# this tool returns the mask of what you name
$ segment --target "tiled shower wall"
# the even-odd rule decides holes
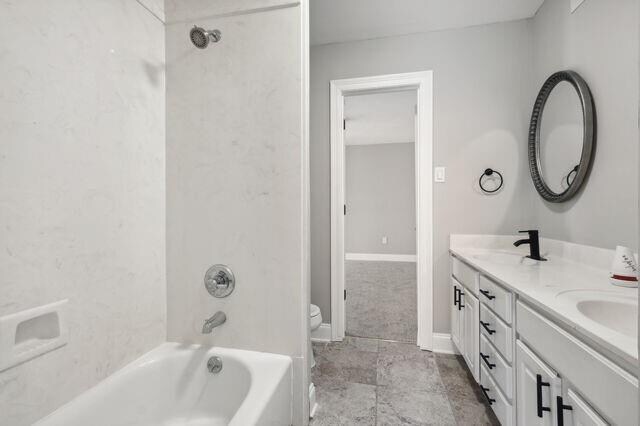
[[[0,201],[0,316],[68,298],[69,343],[64,347],[0,373],[0,426],[28,426],[166,339],[165,226],[165,143],[164,25],[135,0],[90,1],[74,0],[57,1],[0,1]]]

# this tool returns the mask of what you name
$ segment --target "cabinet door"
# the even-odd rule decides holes
[[[464,325],[464,341],[463,345],[464,349],[464,357],[470,370],[477,382],[479,375],[479,300],[472,294],[468,291],[464,296],[464,313],[463,317]]]
[[[557,398],[556,406],[557,414],[557,426],[606,426],[607,424],[587,402],[583,400],[581,396],[568,386],[566,393],[563,393],[563,396]]]
[[[461,354],[464,354],[463,346],[463,342],[461,334],[462,330],[462,325],[461,318],[463,310],[460,306],[462,296],[460,295],[462,287],[458,284],[456,280],[452,278],[451,282],[452,296],[453,294],[451,309],[451,335],[453,343]]]
[[[553,426],[556,412],[555,407],[556,399],[561,390],[561,382],[555,371],[548,366],[525,345],[517,339],[516,367],[517,377],[516,383],[517,411],[517,425],[528,426],[541,425],[539,426]]]

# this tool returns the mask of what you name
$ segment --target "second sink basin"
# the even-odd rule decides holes
[[[558,297],[569,300],[574,303],[576,308],[579,313],[588,319],[608,329],[631,338],[637,338],[638,325],[637,321],[638,315],[638,303],[637,298],[628,298],[613,292],[582,290],[574,290],[560,293]]]
[[[638,308],[637,304],[606,300],[585,300],[577,303],[577,309],[588,318],[606,327],[619,332],[629,337],[633,337],[637,336],[637,326]]]

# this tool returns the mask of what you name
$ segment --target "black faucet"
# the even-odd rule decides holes
[[[528,239],[522,239],[515,242],[514,246],[518,247],[523,244],[529,244],[530,248],[530,255],[526,257],[539,261],[546,261],[547,259],[542,258],[540,254],[539,235],[539,230],[528,230],[526,231],[519,231],[519,233],[528,233],[529,237]]]

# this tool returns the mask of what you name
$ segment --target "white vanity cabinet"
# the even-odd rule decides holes
[[[512,293],[482,274],[480,274],[478,291],[480,304],[479,308],[480,314],[479,325],[481,340],[480,358],[483,365],[481,376],[488,376],[489,382],[495,387],[491,390],[495,396],[496,402],[491,404],[493,409],[502,424],[516,424],[514,405],[514,385],[515,381],[513,373],[514,367],[514,332],[513,328],[514,308],[513,302],[515,299]],[[480,377],[482,382],[484,377]]]
[[[458,283],[456,279],[452,277],[451,282],[452,301],[451,308],[451,339],[455,346],[462,355],[464,353],[463,348],[464,329],[463,328],[464,321],[462,308],[458,304],[459,292],[463,291],[463,287]]]
[[[451,290],[452,294],[451,315],[452,341],[466,362],[475,379],[479,380],[480,373],[479,368],[479,302],[477,296],[479,273],[457,259],[453,258],[452,263]]]
[[[478,379],[479,373],[479,339],[478,326],[479,304],[478,299],[470,292],[466,292],[463,296],[462,301],[463,305],[462,309],[464,313],[463,317],[464,339],[463,351],[461,352],[470,370],[473,374],[474,378]]]
[[[451,310],[451,336],[454,344],[458,350],[463,356],[469,369],[477,381],[479,375],[478,363],[479,355],[479,332],[478,328],[479,308],[479,304],[478,300],[469,289],[461,285],[456,279],[452,277],[451,284],[453,299]]]
[[[517,414],[517,424],[521,425],[552,426],[554,422],[555,406],[554,402],[561,392],[561,380],[556,372],[530,350],[522,341],[518,340],[516,352]]]
[[[452,253],[451,261],[452,321],[452,339],[480,386],[501,424],[523,426],[536,425],[544,426],[638,425],[638,378],[632,368],[625,363],[617,363],[603,354],[602,349],[564,324],[561,319],[548,314],[543,306],[531,305],[526,297],[520,293],[517,286],[505,281],[498,281],[489,269],[476,270],[472,265],[474,260]]]
[[[525,342],[530,351],[535,353],[541,363],[556,372],[561,381],[563,391],[554,390],[551,412],[554,418],[554,423],[548,423],[559,426],[572,424],[579,425],[595,424],[638,425],[638,378],[604,356],[592,347],[568,332],[563,327],[547,318],[525,303],[518,301],[516,305],[518,344],[517,362],[520,369],[520,354],[521,340]],[[517,393],[521,390],[520,371],[517,373]],[[518,396],[518,413],[522,410],[520,406],[522,397]]]

